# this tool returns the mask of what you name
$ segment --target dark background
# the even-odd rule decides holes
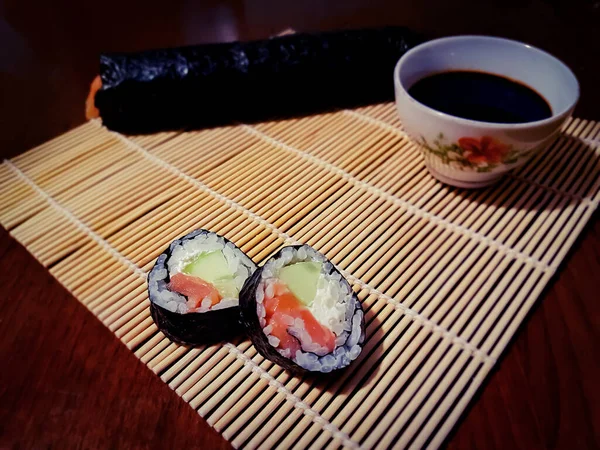
[[[547,50],[568,64],[580,80],[583,95],[575,115],[592,119],[600,119],[600,90],[598,63],[600,56],[600,0],[437,0],[433,1],[337,0],[333,1],[315,0],[290,1],[272,0],[246,0],[204,1],[190,0],[150,1],[104,0],[99,2],[68,0],[39,1],[25,0],[0,0],[0,97],[2,101],[0,116],[0,146],[5,156],[19,153],[83,122],[83,105],[89,84],[98,71],[98,53],[105,51],[132,51],[150,48],[210,42],[264,38],[291,27],[299,31],[306,31],[386,25],[404,25],[429,37],[463,34],[489,34],[518,39]]]
[[[582,97],[575,115],[600,120],[600,0],[479,0],[389,1],[380,0],[296,1],[256,0],[240,1],[150,1],[0,0],[0,157],[14,156],[84,122],[84,98],[97,69],[99,53],[242,39],[264,38],[290,27],[303,31],[382,25],[405,25],[427,37],[472,33],[503,36],[524,41],[551,52],[569,65],[580,80]],[[0,227],[0,448],[228,448],[228,444],[206,425],[197,414],[130,353],[96,318],[66,292],[33,258]],[[600,448],[599,348],[600,308],[598,301],[600,266],[600,222],[597,215],[524,326],[447,445],[454,449],[473,448]]]

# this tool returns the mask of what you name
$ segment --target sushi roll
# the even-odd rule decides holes
[[[87,119],[100,117],[107,128],[124,133],[150,133],[162,130],[203,127],[250,121],[268,120],[394,100],[394,88],[391,75],[398,58],[422,40],[403,26],[371,29],[345,30],[322,33],[300,33],[256,41],[209,44],[129,53],[108,53],[100,55],[98,76],[92,82],[86,104]]]
[[[196,230],[172,242],[166,251],[160,255],[148,276],[148,288],[151,316],[160,330],[171,340],[178,343],[191,345],[208,344],[230,339],[244,333],[239,320],[239,293],[246,280],[257,269],[252,260],[230,241],[223,237],[206,230]]]
[[[292,371],[328,372],[346,367],[360,354],[365,337],[364,315],[361,304],[347,281],[326,257],[307,245],[284,247],[272,257],[248,279],[240,294],[240,309],[242,321],[251,340],[261,355]]]

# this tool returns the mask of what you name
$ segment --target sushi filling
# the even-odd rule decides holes
[[[152,302],[170,311],[180,313],[203,312],[239,306],[239,293],[245,281],[255,269],[253,262],[234,245],[216,234],[198,230],[172,243],[168,252],[160,255],[155,266],[148,276]]]
[[[358,356],[361,350],[363,313],[357,299],[353,296],[349,285],[326,258],[308,246],[297,249],[291,247],[283,250],[280,257],[269,261],[264,266],[256,293],[257,315],[261,326],[270,344],[283,356],[290,359],[305,369],[327,372],[335,368],[347,365]]]

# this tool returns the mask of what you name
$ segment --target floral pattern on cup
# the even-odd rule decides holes
[[[507,165],[516,163],[518,159],[524,158],[530,155],[531,151],[523,151],[514,149],[511,145],[508,145],[490,136],[484,136],[479,138],[471,137],[460,137],[456,143],[446,143],[444,136],[441,132],[436,139],[431,144],[427,142],[425,138],[421,135],[421,143],[424,149],[441,159],[442,163],[456,167],[462,170],[474,170],[478,172],[489,172],[501,165]]]

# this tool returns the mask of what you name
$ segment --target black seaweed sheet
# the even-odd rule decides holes
[[[239,321],[239,307],[234,307],[202,313],[179,314],[169,311],[151,301],[150,306],[151,316],[159,329],[173,342],[192,346],[217,343],[223,341],[228,341],[244,334],[244,330]]]
[[[261,276],[264,266],[264,264],[256,270],[251,277],[247,279],[239,295],[240,303],[240,312],[241,322],[245,329],[246,333],[259,353],[264,357],[274,362],[287,370],[299,374],[307,371],[290,359],[283,356],[270,344],[260,324],[257,313],[256,300],[256,291],[261,280]],[[362,338],[359,344],[362,348],[366,339],[364,314],[361,325],[362,333]],[[358,300],[356,293],[352,293],[357,305],[355,313],[363,307]],[[270,258],[276,259],[281,257],[281,253],[284,249],[290,247],[284,247]],[[330,273],[339,272],[334,266]],[[291,246],[298,250],[302,245]],[[345,368],[335,369],[342,370]]]
[[[106,126],[111,129],[133,133],[141,133],[169,129],[194,128],[236,122],[254,121],[323,111],[391,100],[393,96],[393,68],[400,57],[420,40],[403,26],[314,34],[296,34],[259,41],[203,45],[126,54],[103,54],[100,58],[100,72],[102,87],[96,95],[95,103]]]

